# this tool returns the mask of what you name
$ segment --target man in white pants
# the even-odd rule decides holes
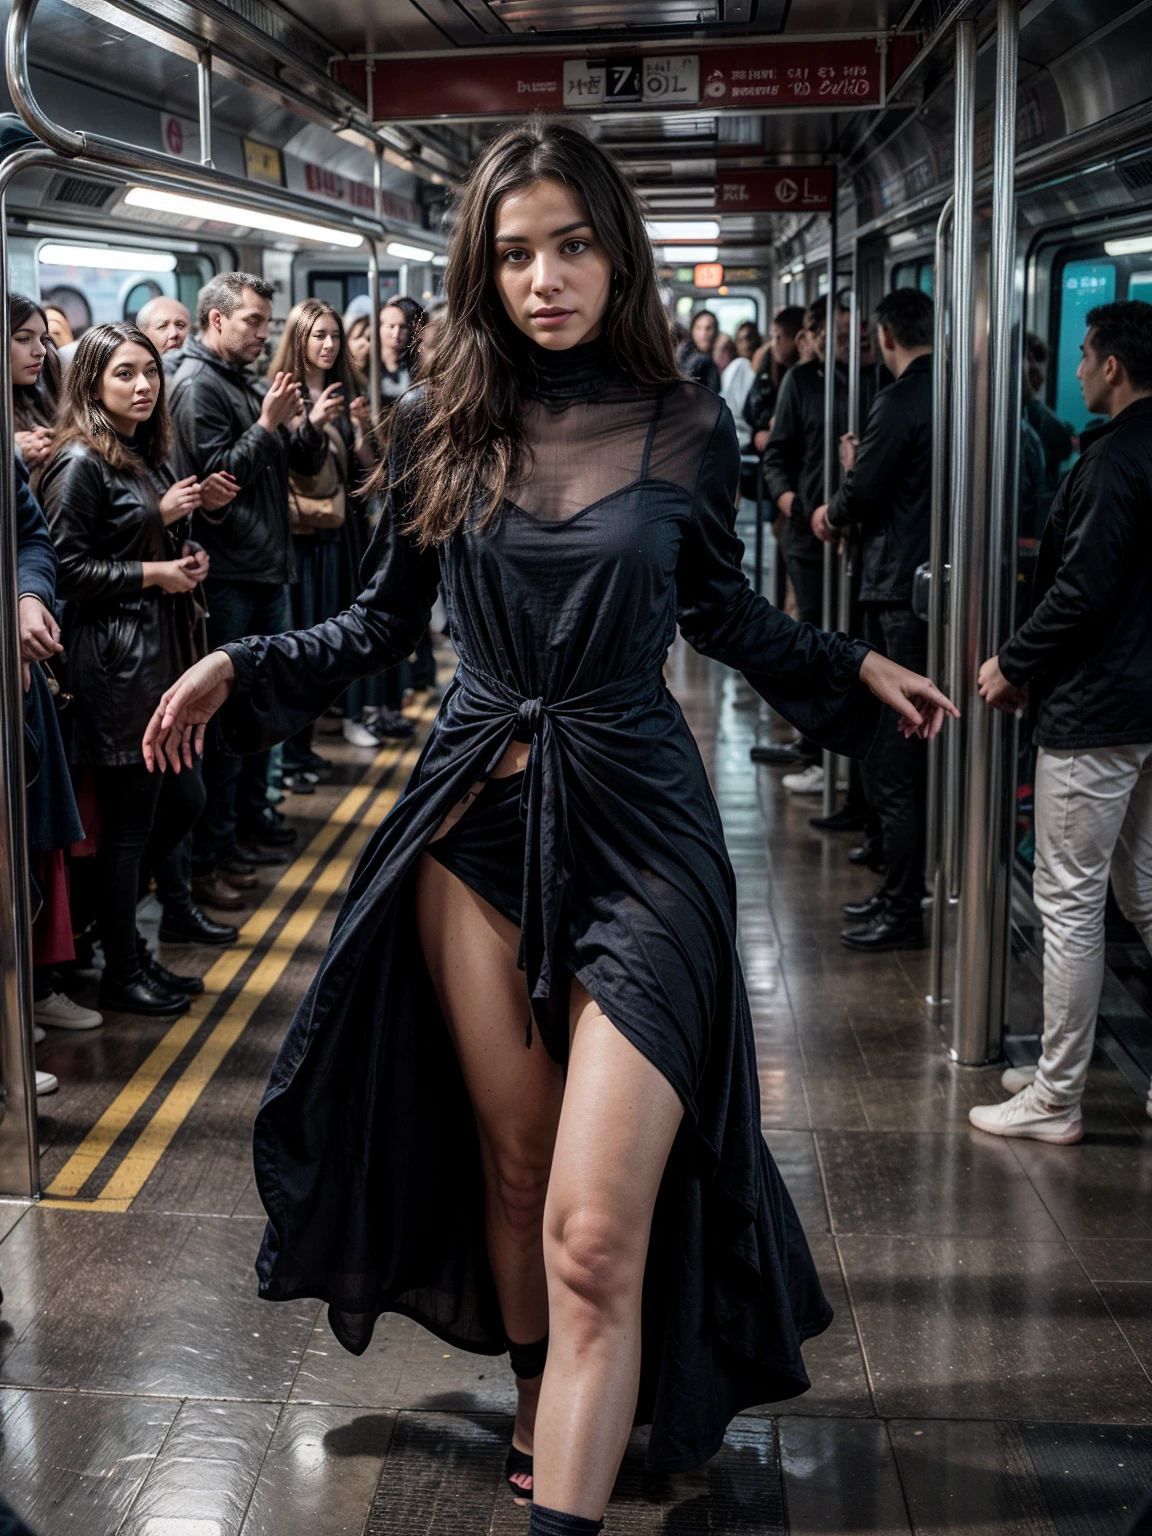
[[[1057,493],[1041,546],[1034,614],[979,672],[979,692],[990,706],[1014,712],[1031,696],[1038,707],[1036,733],[1034,896],[1044,930],[1044,1028],[1039,1068],[1007,1070],[1002,1081],[1015,1095],[1002,1104],[972,1108],[970,1122],[985,1132],[1070,1145],[1083,1137],[1081,1109],[1104,970],[1104,918],[1109,876],[1121,910],[1152,950],[1152,304],[1126,300],[1091,310],[1078,373],[1088,411],[1110,418],[1065,478]]]

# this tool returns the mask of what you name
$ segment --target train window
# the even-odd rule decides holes
[[[308,272],[308,296],[326,302],[342,313],[346,310],[353,299],[368,292],[368,279],[366,271],[335,271],[316,270]],[[383,305],[398,294],[399,273],[394,271],[380,273],[380,301]]]
[[[133,324],[141,308],[152,299],[161,296],[164,290],[156,281],[149,279],[138,283],[130,289],[123,302],[123,319]]]
[[[1146,302],[1152,301],[1152,271],[1136,271],[1129,273],[1127,293],[1127,298],[1142,300]]]
[[[1058,416],[1067,421],[1079,432],[1090,419],[1076,375],[1088,312],[1097,305],[1111,302],[1116,296],[1117,273],[1115,264],[1104,261],[1083,260],[1066,262],[1061,274],[1059,323],[1054,407]]]
[[[935,275],[933,261],[915,260],[901,263],[892,268],[891,285],[893,289],[916,288],[930,296],[934,294],[934,281]]]

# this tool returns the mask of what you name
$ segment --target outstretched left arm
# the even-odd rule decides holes
[[[739,450],[730,413],[722,406],[701,463],[696,486],[692,519],[684,534],[677,565],[678,618],[682,634],[696,650],[739,670],[766,701],[814,743],[851,756],[865,755],[880,723],[880,704],[888,704],[900,715],[899,728],[907,735],[935,736],[954,707],[929,681],[881,657],[862,642],[797,622],[753,592],[740,566],[744,548],[734,529],[739,471]]]

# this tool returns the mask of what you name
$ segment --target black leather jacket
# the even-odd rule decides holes
[[[181,352],[182,361],[170,384],[169,402],[176,441],[174,460],[179,477],[195,474],[201,478],[220,470],[231,472],[242,488],[232,503],[218,514],[197,513],[194,519],[195,537],[210,554],[212,578],[280,585],[297,579],[291,534],[288,488],[289,469],[311,476],[319,471],[328,450],[327,438],[306,419],[296,432],[282,426],[272,435],[257,423],[268,384],[245,369],[234,369],[198,340],[190,338]]]
[[[67,686],[73,695],[71,757],[76,763],[116,766],[142,762],[141,738],[160,696],[193,660],[194,609],[190,594],[167,594],[157,587],[143,588],[142,563],[178,558],[187,521],[165,529],[158,500],[174,477],[166,470],[117,471],[88,446],[73,441],[47,464],[39,490],[59,562],[58,595],[68,601],[64,630],[67,659]]]
[[[861,551],[861,601],[911,604],[914,571],[929,556],[930,524],[932,415],[932,356],[914,358],[900,378],[876,395],[858,447],[855,465],[828,506],[828,522],[837,529],[857,528]]]
[[[765,487],[774,504],[788,490],[796,493],[791,512],[787,554],[789,559],[823,560],[823,546],[810,529],[813,510],[824,503],[824,364],[816,359],[790,368],[780,387],[771,435],[763,456]],[[847,426],[847,368],[837,363],[835,387],[835,432],[837,445]]]
[[[1030,703],[1037,708],[1036,744],[1061,751],[1152,742],[1152,397],[1135,401],[1099,432],[1059,486],[1038,553],[1034,612],[998,653],[1001,670],[1012,684],[1030,686]]]

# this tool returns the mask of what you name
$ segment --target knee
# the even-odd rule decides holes
[[[612,1315],[630,1300],[643,1272],[643,1252],[637,1253],[635,1234],[627,1232],[624,1222],[604,1211],[584,1208],[569,1212],[546,1231],[546,1260],[551,1281],[583,1310],[603,1316]]]
[[[549,1160],[541,1155],[522,1152],[518,1154],[504,1153],[494,1157],[494,1176],[491,1181],[491,1191],[506,1231],[513,1241],[526,1246],[540,1242],[549,1174]]]

